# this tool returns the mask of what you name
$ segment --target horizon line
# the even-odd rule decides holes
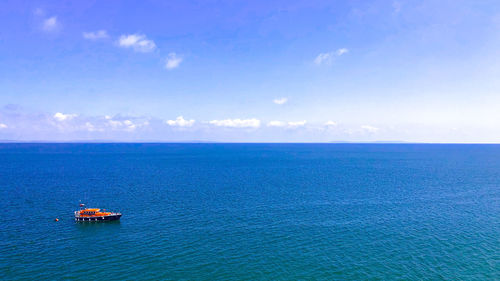
[[[168,141],[150,140],[128,141],[106,140],[98,140],[94,141],[90,140],[66,140],[62,141],[52,140],[48,141],[40,140],[29,140],[25,141],[21,140],[0,140],[0,144],[458,144],[481,145],[500,145],[500,142],[422,142],[400,141],[340,141],[318,142],[271,142],[273,141],[254,142],[221,141]]]

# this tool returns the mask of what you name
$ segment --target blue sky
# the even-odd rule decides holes
[[[395,141],[440,142],[500,142],[500,1],[401,1],[30,1],[1,1],[0,6],[0,139],[60,141],[70,140],[163,141],[199,140],[245,142]]]

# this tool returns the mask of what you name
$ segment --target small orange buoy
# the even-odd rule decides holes
[[[56,222],[60,220],[58,219],[57,217],[55,220]]]

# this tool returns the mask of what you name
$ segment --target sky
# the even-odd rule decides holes
[[[271,142],[402,141],[419,142],[499,143],[500,137],[500,2],[487,0],[359,1],[158,1],[154,0],[132,1],[20,1],[2,0],[0,4],[0,140],[19,141],[168,141]]]

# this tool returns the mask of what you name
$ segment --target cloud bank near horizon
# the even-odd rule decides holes
[[[435,142],[444,136],[456,136],[457,139],[449,139],[448,142],[457,142],[459,138],[464,139],[464,131],[454,128],[448,130],[437,127],[430,130],[425,126],[418,127],[409,134],[406,125],[386,127],[378,124],[360,123],[348,123],[329,120],[310,122],[306,120],[264,120],[257,118],[235,118],[204,120],[197,120],[180,116],[169,119],[164,119],[150,116],[114,115],[101,115],[91,116],[68,112],[60,112],[50,113],[29,111],[17,105],[8,105],[0,108],[0,140],[27,141],[33,140],[50,141],[97,140],[124,141],[178,141],[193,140],[251,142],[319,142],[342,141],[398,141]],[[437,136],[435,140],[426,138],[430,132]],[[408,136],[404,139],[398,138],[403,132]]]

